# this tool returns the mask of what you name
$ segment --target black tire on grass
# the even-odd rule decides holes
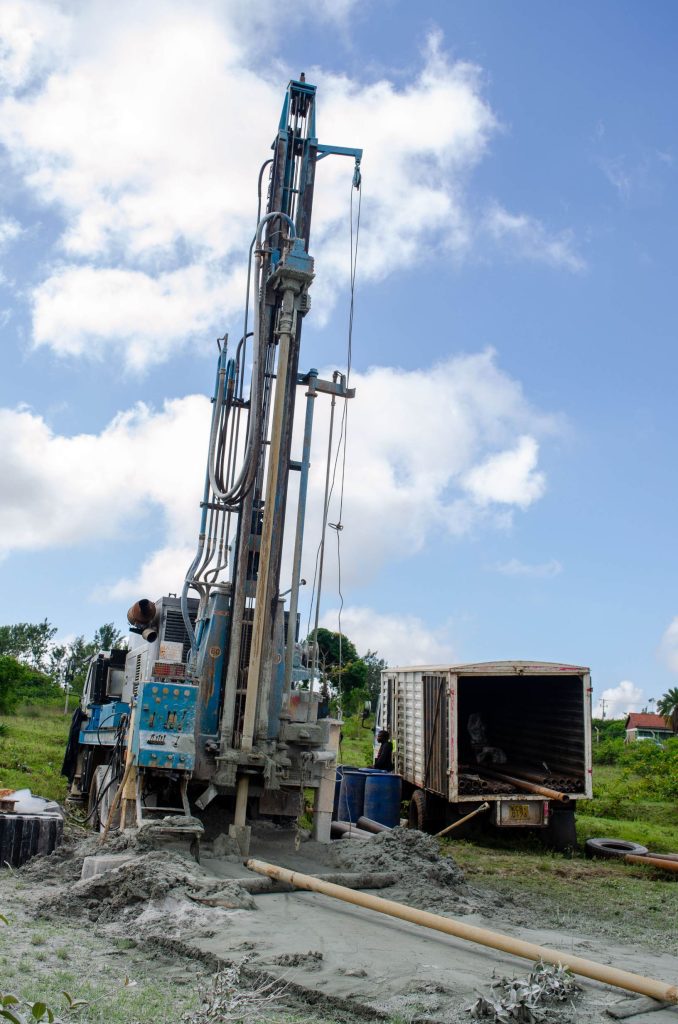
[[[648,849],[640,844],[628,841],[610,838],[593,838],[586,841],[585,848],[585,853],[588,858],[597,857],[607,859],[619,859],[629,854],[637,856],[644,856],[648,854]]]

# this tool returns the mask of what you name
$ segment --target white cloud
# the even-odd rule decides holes
[[[644,691],[630,680],[624,680],[615,687],[604,690],[593,712],[593,718],[603,718],[603,705],[600,700],[605,701],[604,712],[604,717],[608,719],[625,717],[628,712],[637,711],[644,705]]]
[[[121,579],[111,585],[106,586],[100,585],[91,594],[93,601],[107,601],[111,600],[134,601],[143,596],[148,597],[152,600],[161,595],[169,593],[179,593],[187,570],[193,559],[195,552],[195,548],[187,546],[167,546],[155,552],[144,562],[135,576]]]
[[[66,44],[69,33],[70,19],[52,3],[29,0],[4,0],[0,7],[0,83],[11,88],[20,88],[30,79],[52,67]]]
[[[351,377],[358,394],[349,407],[348,450],[341,538],[342,578],[348,586],[368,581],[381,565],[418,554],[434,536],[441,543],[481,526],[506,527],[515,508],[525,508],[540,497],[545,485],[542,474],[536,470],[537,436],[547,436],[558,429],[558,421],[533,410],[518,384],[496,366],[493,352],[455,357],[429,369],[406,371],[381,366]],[[327,441],[326,411],[316,410],[315,456],[311,467],[305,555],[302,576],[311,581],[319,539]],[[328,588],[336,585],[336,546],[331,533],[325,569]],[[328,522],[338,522],[339,484],[335,486]]]
[[[135,270],[68,267],[56,272],[34,291],[34,339],[36,344],[54,346],[56,337],[60,354],[103,356],[107,346],[116,345],[128,369],[139,370],[163,361],[176,350],[194,344],[197,337],[205,346],[217,309],[224,313],[239,309],[245,279],[238,270],[227,276],[218,269],[206,264],[196,264],[154,276]]]
[[[128,365],[140,368],[138,354],[153,343],[154,360],[166,358],[196,332],[222,331],[244,298],[234,285],[241,279],[243,258],[252,234],[256,202],[254,184],[279,118],[283,83],[291,72],[274,58],[282,25],[311,19],[345,30],[355,0],[299,4],[294,15],[271,0],[249,5],[231,0],[194,5],[184,0],[53,5],[9,0],[3,9],[5,34],[4,75],[12,91],[0,105],[0,137],[15,168],[40,202],[55,207],[64,218],[57,265],[47,252],[47,277],[34,291],[34,341],[66,356],[98,356],[106,346],[118,350]],[[465,253],[479,235],[510,243],[514,254],[574,269],[578,262],[565,236],[550,236],[536,220],[495,207],[479,229],[466,206],[466,179],[485,153],[496,126],[477,66],[445,57],[439,35],[430,36],[419,72],[404,79],[357,80],[319,68],[305,69],[318,86],[318,127],[322,141],[365,148],[360,261],[361,281],[381,279],[423,252]],[[337,290],[347,283],[350,161],[334,157],[318,165],[311,249],[318,258],[314,292],[321,321],[327,317]],[[177,313],[176,327],[162,335],[156,325]],[[195,279],[195,311],[190,309]],[[136,315],[149,302],[147,315]]]
[[[561,573],[563,569],[562,565],[556,558],[543,563],[525,563],[516,558],[513,558],[504,563],[500,563],[495,566],[495,570],[503,575],[514,576],[521,576],[535,578],[551,578]]]
[[[479,505],[484,506],[493,502],[505,504],[514,504],[524,509],[544,494],[545,480],[544,474],[536,470],[538,459],[538,445],[535,439],[529,436],[521,436],[513,448],[489,456],[479,465],[473,467],[463,478],[463,487]]]
[[[392,666],[402,664],[433,664],[454,663],[454,651],[446,626],[432,630],[418,617],[406,614],[381,614],[368,607],[351,606],[343,609],[341,616],[341,630],[356,646],[360,654],[365,654],[368,650],[375,651]],[[322,615],[321,623],[326,629],[338,630],[338,609],[332,609]]]
[[[42,418],[26,408],[0,411],[0,477],[3,481],[3,498],[0,508],[0,554],[15,550],[38,550],[53,547],[82,545],[101,538],[121,538],[123,529],[152,509],[164,512],[158,524],[158,544],[174,544],[195,532],[197,508],[202,492],[204,465],[195,456],[195,445],[207,437],[211,402],[201,395],[166,402],[162,410],[154,411],[142,404],[117,415],[100,434],[82,434],[69,437],[53,433]]]
[[[511,256],[544,263],[574,272],[582,271],[586,265],[582,257],[576,252],[573,233],[568,230],[556,234],[550,233],[539,219],[523,213],[515,215],[496,203],[491,205],[484,217],[482,228],[495,242],[503,247]]]
[[[0,216],[0,249],[11,242],[22,233],[22,229],[18,222],[12,218]]]
[[[660,644],[660,653],[664,662],[671,671],[678,673],[678,617],[675,617],[668,626],[663,635]]]
[[[557,421],[532,409],[519,384],[497,368],[492,351],[454,358],[429,369],[409,371],[380,366],[351,378],[358,391],[349,408],[348,451],[341,540],[344,584],[354,587],[368,582],[384,563],[418,554],[434,536],[438,544],[475,528],[505,523],[505,512],[525,508],[540,496],[545,482],[536,468],[536,436],[547,436],[559,427]],[[103,581],[106,595],[120,597],[161,586],[176,590],[187,567],[186,551],[196,540],[210,413],[209,398],[197,395],[167,401],[159,411],[142,404],[119,414],[99,433],[69,437],[53,433],[42,418],[28,409],[0,410],[0,472],[5,496],[0,508],[0,546],[5,552],[87,544],[102,537],[120,538],[140,518],[152,513],[157,524],[157,544],[135,580]],[[320,528],[327,444],[329,403],[321,398],[316,409],[303,575],[312,581]],[[336,583],[336,550],[329,544],[326,565],[327,596]],[[328,521],[337,522],[339,489],[337,482]],[[528,447],[529,458],[518,457]],[[294,503],[296,481],[290,487]]]

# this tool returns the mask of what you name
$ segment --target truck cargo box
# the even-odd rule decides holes
[[[591,716],[591,677],[587,667],[545,662],[509,661],[475,664],[386,668],[382,674],[378,727],[388,729],[394,742],[395,768],[412,794],[416,789],[429,796],[429,807],[436,807],[438,823],[454,814],[441,814],[441,808],[452,807],[459,813],[480,801],[491,802],[494,825],[547,825],[551,811],[592,795],[590,726]],[[546,801],[539,793],[525,791],[530,784],[563,794],[558,800]],[[522,780],[523,785],[511,784],[498,777],[507,775]]]

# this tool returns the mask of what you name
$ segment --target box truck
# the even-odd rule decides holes
[[[395,770],[403,779],[403,797],[409,800],[409,825],[434,834],[483,807],[474,821],[486,820],[499,829],[538,829],[551,847],[563,850],[575,845],[575,802],[592,796],[591,741],[591,673],[586,667],[544,662],[508,661],[459,665],[394,667],[383,670],[376,728],[389,730],[394,746]],[[468,829],[471,819],[456,831]]]

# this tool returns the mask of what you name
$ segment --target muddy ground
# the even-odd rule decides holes
[[[531,966],[523,960],[310,892],[251,893],[246,889],[253,877],[225,836],[203,846],[200,866],[191,858],[187,841],[169,843],[153,830],[109,839],[103,852],[114,857],[107,872],[82,880],[84,858],[102,854],[99,837],[71,832],[63,847],[49,858],[36,859],[19,871],[0,871],[0,911],[11,923],[0,930],[1,990],[20,988],[33,998],[58,998],[61,990],[89,1001],[76,1015],[81,1021],[134,1022],[246,1020],[427,1021],[448,1024],[472,1020],[467,1009],[501,977],[526,976]],[[367,841],[343,840],[323,847],[294,831],[260,824],[253,836],[251,856],[309,874],[350,872],[390,874],[394,884],[374,894],[666,981],[678,983],[678,959],[652,944],[624,945],[577,920],[577,929],[540,927],[540,915],[515,897],[471,886],[450,855],[442,855],[437,840],[402,828]],[[631,998],[604,986],[582,980],[580,993],[561,1004],[545,1008],[541,1019],[559,1024],[610,1020],[605,1010]],[[678,1024],[678,1008],[631,1016],[631,1024]]]

